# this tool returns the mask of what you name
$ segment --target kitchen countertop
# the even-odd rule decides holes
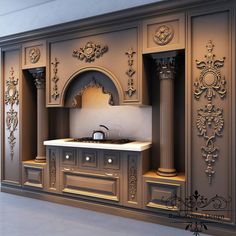
[[[65,139],[60,139],[44,141],[44,145],[48,146],[52,146],[71,147],[92,148],[97,149],[106,149],[113,150],[132,151],[142,151],[150,148],[151,146],[151,142],[145,141],[132,141],[128,143],[123,144],[119,144],[99,143],[92,143],[82,142],[70,141],[74,139],[70,138],[67,138]]]

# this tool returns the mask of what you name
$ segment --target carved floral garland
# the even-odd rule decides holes
[[[205,94],[205,98],[207,99],[207,104],[202,108],[197,111],[197,115],[196,124],[199,134],[205,141],[205,145],[201,147],[202,157],[204,158],[207,165],[205,172],[208,177],[209,184],[213,183],[212,182],[212,178],[215,173],[214,166],[215,162],[219,155],[219,148],[215,146],[217,139],[223,135],[224,120],[223,113],[223,109],[213,104],[213,99],[218,95],[220,99],[224,99],[226,95],[226,90],[225,86],[226,82],[219,69],[223,67],[225,58],[219,59],[215,59],[215,55],[212,53],[214,46],[210,39],[206,46],[208,52],[205,56],[206,60],[204,61],[200,61],[196,60],[196,64],[197,68],[201,70],[200,76],[196,80],[194,84],[195,89],[194,92],[195,99],[199,100],[202,94]]]
[[[18,79],[15,79],[14,72],[13,68],[11,68],[9,77],[6,81],[5,101],[5,102],[6,105],[10,105],[10,107],[9,111],[6,112],[6,125],[7,129],[9,132],[8,140],[10,147],[10,152],[11,160],[13,160],[14,154],[14,149],[16,142],[16,138],[14,132],[16,131],[18,124],[18,112],[14,110],[14,105],[18,105],[19,103],[19,93],[17,89],[18,81]]]

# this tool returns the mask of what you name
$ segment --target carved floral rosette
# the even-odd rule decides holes
[[[173,39],[174,33],[174,29],[169,25],[162,25],[158,27],[156,31],[154,36],[153,37],[154,42],[159,45],[162,46],[166,45],[167,44]]]
[[[39,60],[41,55],[40,50],[38,47],[33,47],[35,48],[31,48],[29,51],[29,54],[28,54],[30,62],[33,64],[37,63]]]
[[[125,53],[128,57],[128,68],[126,72],[126,74],[128,77],[128,88],[125,92],[129,97],[133,97],[132,96],[136,91],[136,89],[134,87],[134,81],[133,76],[135,73],[136,72],[133,67],[133,63],[134,61],[133,56],[136,52],[132,49],[134,48],[131,48]]]
[[[11,160],[13,159],[14,155],[14,149],[16,142],[15,132],[17,128],[18,124],[18,112],[14,109],[19,103],[19,94],[17,86],[18,86],[18,79],[15,79],[14,72],[13,68],[11,68],[9,77],[6,81],[5,101],[6,106],[7,105],[10,105],[10,109],[6,112],[6,127],[9,132],[8,141],[8,142],[10,146],[10,152]]]
[[[208,177],[209,184],[212,184],[212,179],[215,173],[214,167],[216,160],[219,156],[219,147],[216,146],[216,143],[219,138],[223,136],[224,120],[223,112],[223,108],[219,107],[218,105],[213,103],[213,101],[217,96],[221,99],[225,98],[227,92],[225,86],[226,82],[224,76],[222,76],[220,70],[224,65],[225,58],[219,59],[215,59],[215,55],[213,53],[214,45],[210,39],[206,46],[207,50],[207,54],[205,55],[206,61],[200,61],[196,60],[196,65],[199,70],[201,70],[199,77],[196,80],[194,84],[194,96],[196,100],[199,100],[203,93],[206,100],[206,104],[201,108],[197,111],[196,126],[199,133],[198,135],[204,139],[204,146],[201,147],[201,152],[207,166],[205,172]]]

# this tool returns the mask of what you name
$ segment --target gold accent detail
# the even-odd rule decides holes
[[[87,42],[85,46],[78,49],[73,50],[72,56],[77,58],[82,61],[83,60],[85,59],[85,62],[89,62],[90,63],[94,61],[95,61],[95,59],[100,57],[109,50],[107,45],[103,46],[102,46],[98,44],[94,44],[94,43],[90,41],[88,42]]]
[[[35,47],[29,50],[29,58],[31,63],[34,64],[38,62],[40,58],[41,54],[39,48]]]
[[[50,169],[49,168],[50,178],[50,187],[52,188],[56,188],[56,156],[54,151],[52,151],[50,159],[49,167]]]
[[[174,33],[174,28],[173,30],[172,26],[168,25],[162,25],[158,27],[156,31],[154,36],[153,37],[154,42],[159,45],[162,46],[166,45],[167,44],[173,39]]]
[[[226,82],[224,76],[221,75],[219,68],[223,67],[225,58],[221,59],[215,60],[215,55],[212,53],[214,46],[211,40],[209,40],[206,46],[208,53],[205,55],[206,61],[200,61],[196,60],[196,65],[198,69],[202,70],[199,77],[194,83],[195,90],[194,91],[194,95],[195,99],[199,100],[202,94],[205,93],[205,97],[208,102],[204,108],[197,109],[197,114],[196,125],[199,132],[199,136],[203,137],[205,141],[205,145],[201,147],[202,157],[204,158],[207,165],[205,172],[208,177],[209,184],[212,184],[212,179],[215,173],[214,166],[216,160],[219,156],[219,148],[215,146],[216,139],[223,136],[224,120],[223,113],[223,109],[215,106],[212,102],[218,93],[220,99],[224,99],[226,95],[226,90],[225,86]]]
[[[14,154],[14,149],[16,142],[15,143],[16,138],[14,134],[15,130],[17,129],[18,123],[18,112],[14,110],[14,105],[18,105],[19,103],[19,93],[17,89],[18,81],[18,79],[15,79],[13,67],[11,67],[9,79],[7,81],[6,79],[6,84],[7,88],[5,92],[5,103],[6,105],[10,105],[10,109],[9,110],[6,114],[6,126],[10,133],[8,137],[8,141],[10,146],[10,150],[11,160],[13,160]]]
[[[133,55],[137,52],[133,51],[133,48],[131,48],[126,52],[125,53],[128,57],[128,65],[129,67],[127,71],[126,72],[127,76],[129,77],[128,82],[128,88],[125,92],[129,97],[133,97],[132,96],[136,91],[136,89],[134,89],[134,79],[132,78],[136,71],[133,68],[133,61],[134,63]]]
[[[58,80],[59,82],[59,77],[57,75],[58,69],[57,67],[59,63],[58,59],[55,56],[54,62],[51,62],[51,63],[53,67],[53,71],[54,75],[52,79],[53,84],[54,82],[53,91],[51,95],[54,100],[58,100],[57,99],[59,96],[57,84]]]
[[[137,161],[135,157],[131,157],[130,156],[129,161],[128,165],[129,163],[128,176],[128,187],[129,199],[133,201],[135,200],[137,191],[137,163],[136,163]]]

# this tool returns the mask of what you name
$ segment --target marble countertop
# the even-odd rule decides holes
[[[74,139],[70,138],[65,138],[67,139],[60,139],[44,141],[44,145],[49,146],[53,146],[72,147],[90,148],[99,149],[117,150],[128,151],[142,151],[150,148],[151,146],[151,142],[145,141],[134,141],[127,143],[123,144],[119,144],[99,143],[91,143],[81,142],[71,141]]]

